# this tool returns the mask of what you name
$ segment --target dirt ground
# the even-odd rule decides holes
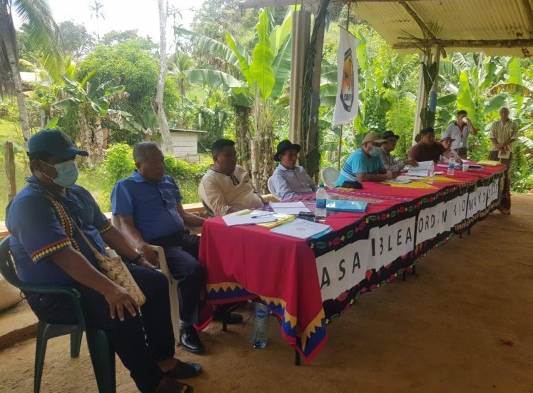
[[[455,393],[472,392],[533,393],[533,203],[533,195],[514,197],[513,216],[507,217],[495,213],[473,228],[472,235],[461,239],[457,238],[430,253],[418,266],[418,277],[409,277],[407,282],[396,281],[366,295],[340,319],[329,326],[329,342],[311,366],[294,367],[291,350],[280,337],[275,323],[271,320],[270,341],[267,350],[252,350],[247,343],[252,321],[247,314],[247,323],[224,334],[218,325],[212,326],[202,336],[209,351],[205,356],[194,356],[177,351],[181,359],[200,361],[206,370],[202,376],[190,381],[196,392],[227,392],[304,393],[308,392],[409,393]],[[80,358],[71,360],[68,355],[68,340],[60,337],[49,344],[41,392],[97,392],[85,344]],[[0,352],[0,392],[32,392],[34,341],[30,340]],[[135,392],[135,386],[118,360],[118,393]]]

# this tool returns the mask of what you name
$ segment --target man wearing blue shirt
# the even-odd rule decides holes
[[[185,349],[193,353],[202,353],[204,348],[193,325],[199,322],[200,303],[205,291],[205,277],[203,269],[197,259],[198,253],[198,237],[187,233],[185,226],[203,226],[204,218],[185,212],[182,205],[180,191],[173,178],[164,174],[164,157],[157,144],[150,142],[141,142],[134,147],[133,155],[137,170],[130,177],[118,181],[113,190],[111,197],[113,214],[120,228],[142,254],[154,265],[158,265],[158,258],[151,245],[157,245],[163,247],[169,268],[174,277],[179,280],[181,329],[180,342]],[[225,320],[229,323],[235,323],[241,320]],[[236,319],[241,316],[232,315]]]
[[[381,155],[380,144],[385,142],[378,133],[370,132],[364,137],[361,147],[351,154],[345,162],[336,183],[336,187],[342,187],[346,183],[351,184],[366,181],[375,181],[377,182],[395,178],[399,175],[399,172],[387,171],[385,168],[380,156]]]
[[[135,250],[119,231],[109,223],[88,191],[74,184],[79,174],[74,157],[88,154],[76,148],[66,135],[57,130],[43,130],[32,136],[28,142],[28,153],[32,175],[27,181],[26,187],[17,194],[7,209],[7,226],[10,232],[10,251],[14,257],[20,279],[25,282],[43,285],[66,285],[75,287],[81,292],[87,315],[87,324],[105,330],[114,349],[130,372],[139,390],[144,393],[167,393],[179,391],[185,387],[174,379],[197,375],[201,370],[198,365],[184,363],[174,358],[174,339],[172,333],[168,295],[168,285],[165,276],[150,267],[145,258]],[[130,261],[126,265],[146,297],[146,302],[141,308],[126,290],[110,279],[100,271],[97,261],[87,242],[91,242],[93,247],[103,255],[107,244],[125,259]],[[27,301],[39,318],[50,323],[71,324],[77,323],[71,301],[62,295],[26,293]]]
[[[183,210],[180,191],[173,178],[164,174],[164,157],[158,146],[151,142],[142,142],[134,146],[133,156],[137,169],[130,177],[118,181],[111,194],[112,211],[119,227],[137,248],[154,266],[158,266],[158,257],[150,245],[158,245],[164,248],[169,268],[174,277],[179,280],[181,329],[180,340],[185,349],[195,353],[201,353],[204,349],[193,324],[198,322],[199,308],[204,286],[204,272],[196,257],[196,250],[188,248],[184,241],[188,238],[184,225],[201,226],[204,220]]]

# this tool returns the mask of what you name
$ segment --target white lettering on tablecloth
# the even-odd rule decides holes
[[[392,262],[399,257],[413,250],[416,217],[412,217],[393,224],[380,227],[375,227],[370,230],[368,239],[362,239],[346,245],[340,249],[326,253],[316,259],[318,276],[320,280],[321,291],[323,300],[334,299],[341,293],[353,287],[363,280],[367,271],[371,269],[379,269],[383,266]]]
[[[484,210],[493,202],[498,199],[500,191],[500,183],[499,178],[493,180],[489,185],[478,187],[470,193],[465,193],[452,199],[421,210],[417,215],[400,221],[393,224],[370,228],[368,239],[361,239],[320,256],[316,258],[318,276],[320,281],[321,291],[323,301],[336,298],[341,294],[359,284],[365,277],[367,271],[373,269],[377,270],[414,250],[416,237],[416,245],[420,244],[450,230],[467,219]]]

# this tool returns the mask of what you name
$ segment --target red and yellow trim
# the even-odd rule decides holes
[[[57,252],[58,251],[68,247],[72,245],[70,239],[66,238],[54,243],[47,245],[31,254],[32,261],[36,263],[45,258]]]

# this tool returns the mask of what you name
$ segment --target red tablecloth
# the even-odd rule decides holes
[[[206,266],[208,294],[210,301],[215,304],[233,302],[259,297],[270,305],[271,309],[280,319],[282,333],[289,343],[303,354],[305,360],[309,362],[326,342],[325,324],[323,320],[325,316],[317,273],[314,251],[306,241],[274,234],[265,228],[256,226],[241,226],[227,227],[221,217],[207,220],[203,228],[200,252],[200,261]],[[395,187],[379,183],[365,182],[362,190],[349,191],[351,195],[381,200],[383,202],[370,204],[366,213],[336,213],[328,215],[326,223],[337,231],[362,220],[365,216],[387,211],[397,205],[436,193],[444,188],[475,184],[478,180],[489,178],[504,171],[503,165],[465,172],[457,171],[453,177],[456,182],[433,182],[433,189],[415,189]]]

